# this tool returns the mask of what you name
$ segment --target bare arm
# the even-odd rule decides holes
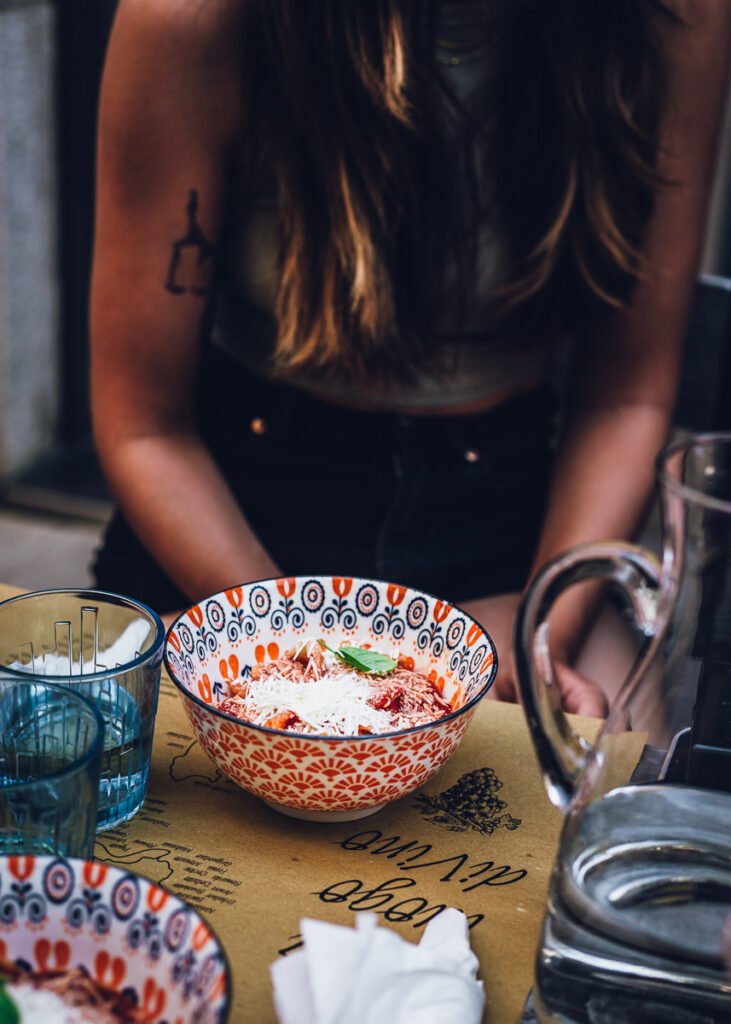
[[[172,579],[193,599],[241,581],[279,574],[278,570],[247,525],[222,476],[196,432],[194,411],[199,342],[209,280],[204,274],[194,290],[177,291],[178,279],[168,280],[174,241],[187,234],[191,191],[196,191],[195,223],[208,243],[215,244],[221,220],[226,167],[239,130],[235,5],[223,0],[195,4],[187,0],[121,0],[109,49],[100,103],[97,212],[92,289],[92,403],[95,439],[108,480],[130,524]]]
[[[548,509],[535,562],[535,570],[559,552],[585,541],[633,536],[652,491],[655,456],[666,440],[672,416],[687,318],[696,276],[727,76],[731,33],[731,7],[726,0],[705,0],[677,6],[689,27],[668,30],[671,71],[668,115],[663,139],[662,174],[673,183],[659,195],[646,242],[646,273],[637,289],[631,309],[615,315],[591,338],[580,339],[572,384],[569,418],[553,481]],[[588,609],[586,595],[577,590],[566,596],[551,623],[554,651],[570,661],[587,625]],[[593,714],[601,710],[601,701],[591,689],[581,690],[572,674],[564,674],[562,686],[569,709]],[[500,686],[505,697],[513,692],[512,675],[507,666]]]

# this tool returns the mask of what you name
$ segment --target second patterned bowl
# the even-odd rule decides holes
[[[81,968],[98,997],[124,1000],[136,1019],[151,1024],[224,1024],[229,1018],[231,979],[225,952],[211,929],[190,905],[144,878],[125,869],[97,861],[45,856],[0,856],[0,973],[22,981],[24,972],[31,971],[37,982],[40,974],[47,981],[56,974],[55,985],[64,988]],[[63,1019],[81,1019],[83,1012],[78,1006]]]
[[[482,627],[461,610],[440,599],[405,586],[369,579],[320,576],[266,580],[235,587],[210,597],[182,613],[169,629],[165,650],[165,665],[181,696],[195,735],[214,764],[228,777],[284,814],[310,820],[348,820],[366,816],[417,788],[431,778],[456,749],[481,698],[489,691],[498,666],[493,642]],[[347,736],[313,735],[255,725],[225,712],[218,706],[230,693],[231,683],[250,680],[253,667],[273,659],[310,636],[322,638],[331,646],[369,646],[384,653],[397,648],[415,669],[430,677],[453,711],[439,720],[390,733]]]

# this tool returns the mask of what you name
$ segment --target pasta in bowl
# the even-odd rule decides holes
[[[349,820],[370,814],[424,784],[455,751],[481,698],[488,692],[497,671],[497,655],[489,634],[456,606],[406,586],[368,579],[318,576],[267,580],[235,587],[210,597],[182,613],[169,629],[165,649],[166,669],[178,689],[197,739],[216,766],[233,781],[284,814],[311,820]]]

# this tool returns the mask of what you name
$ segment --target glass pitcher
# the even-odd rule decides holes
[[[731,910],[731,434],[696,435],[670,445],[657,459],[662,519],[662,560],[641,547],[617,542],[579,546],[551,561],[532,582],[517,613],[514,656],[524,707],[549,797],[566,813],[537,957],[535,998],[539,1020],[567,1024],[650,1024],[731,1022],[731,979],[724,968],[723,931]],[[623,595],[641,640],[637,656],[592,744],[579,735],[561,708],[549,653],[549,614],[560,594],[575,583],[598,578],[610,582]]]

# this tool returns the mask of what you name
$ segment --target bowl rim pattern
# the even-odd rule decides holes
[[[460,607],[430,593],[404,584],[398,584],[372,577],[348,576],[354,584],[374,584],[385,587],[392,586],[401,587],[415,595],[447,604],[480,630],[486,639],[492,656],[492,662],[477,693],[461,706],[444,717],[404,729],[384,733],[342,736],[338,735],[303,733],[292,730],[282,730],[256,724],[221,710],[216,704],[206,702],[186,688],[171,666],[168,656],[171,635],[189,612],[211,600],[218,599],[231,590],[266,584],[276,585],[277,581],[292,580],[296,583],[311,581],[334,580],[335,576],[327,573],[292,576],[269,577],[236,584],[202,598],[185,609],[175,618],[166,632],[163,653],[163,662],[168,676],[180,693],[183,699],[191,702],[223,721],[231,722],[267,735],[280,736],[307,741],[325,741],[329,743],[374,741],[410,735],[453,721],[475,706],[490,690],[496,677],[498,668],[498,653],[491,635],[474,617]]]

